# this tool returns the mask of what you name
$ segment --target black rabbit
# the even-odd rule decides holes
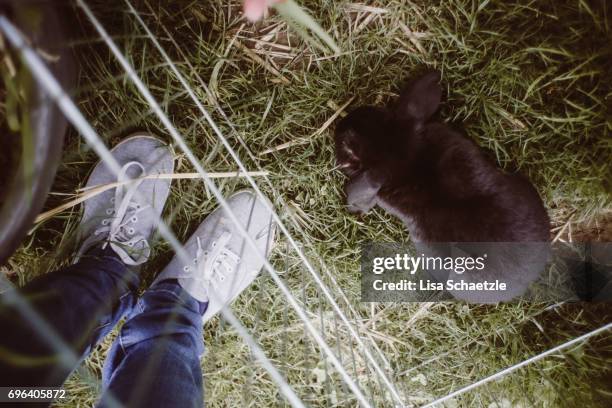
[[[340,122],[336,129],[335,144],[338,165],[349,178],[345,187],[349,212],[364,213],[378,205],[403,221],[415,242],[512,243],[544,243],[549,240],[549,218],[537,191],[527,179],[518,174],[505,173],[486,157],[484,151],[467,137],[439,122],[429,121],[440,105],[442,93],[439,72],[430,72],[409,83],[393,108],[365,106],[356,109]],[[540,255],[511,260],[513,265],[508,266],[508,258],[479,275],[463,276],[476,281],[496,278],[515,281],[514,288],[504,295],[452,294],[456,297],[474,301],[491,302],[510,299],[524,292],[528,284],[537,278],[545,261],[541,252],[535,251]]]

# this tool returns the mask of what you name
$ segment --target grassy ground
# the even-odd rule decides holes
[[[323,124],[349,100],[349,109],[363,104],[382,104],[394,97],[405,79],[428,66],[441,70],[447,95],[440,117],[461,126],[505,168],[525,172],[539,188],[553,221],[553,238],[603,239],[610,232],[612,155],[610,100],[612,96],[610,6],[604,1],[541,0],[516,2],[451,0],[442,2],[393,1],[362,4],[326,1],[304,3],[340,46],[341,54],[333,57],[306,45],[275,16],[257,26],[243,21],[238,3],[183,1],[138,4],[138,8],[202,99],[212,103],[198,84],[203,78],[243,139],[244,146],[217,112],[214,117],[251,170],[260,166],[270,172],[269,181],[289,206],[280,210],[282,217],[295,216],[301,228],[300,239],[309,255],[319,253],[364,319],[355,322],[365,334],[373,336],[392,364],[395,380],[406,402],[418,406],[612,320],[612,309],[604,305],[568,305],[514,304],[491,307],[456,304],[359,304],[359,245],[368,241],[404,241],[409,239],[401,224],[380,210],[358,220],[343,210],[341,175],[334,168],[331,129]],[[612,346],[609,333],[453,400],[448,407],[610,406]],[[308,404],[318,406],[352,406],[356,404],[338,383],[338,377],[304,333],[304,329],[268,275],[264,275],[236,304],[235,311]],[[236,169],[195,106],[122,5],[101,3],[94,9],[207,169],[218,172]],[[135,129],[148,129],[170,142],[170,138],[83,17],[84,36],[74,46],[84,65],[79,88],[73,92],[90,121],[111,146]],[[252,358],[247,347],[228,325],[217,319],[206,327],[207,354],[203,359],[207,403],[210,407],[283,405],[275,385]],[[79,208],[65,212],[39,226],[9,264],[19,284],[68,262],[73,247]],[[286,282],[336,348],[350,362],[350,342],[298,260],[280,240],[273,259]],[[186,238],[216,203],[199,181],[175,181],[166,213],[178,238]],[[57,205],[83,183],[96,158],[72,131],[48,207]],[[62,406],[90,406],[100,391],[77,372],[66,384],[71,398]],[[83,364],[82,371],[97,378],[112,336]],[[155,257],[144,272],[147,281],[172,256],[166,243],[157,244]],[[380,395],[361,357],[357,355],[354,369],[364,387]],[[229,193],[244,185],[243,180],[222,180],[222,192]],[[182,154],[178,155],[177,172],[194,171]],[[162,27],[170,29],[178,51]],[[263,182],[263,190],[273,196],[271,188]]]

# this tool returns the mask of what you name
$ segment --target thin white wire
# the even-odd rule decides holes
[[[572,340],[568,341],[514,365],[508,367],[498,372],[440,398],[421,407],[422,408],[429,408],[444,402],[450,399],[474,389],[484,384],[501,378],[518,369],[542,359],[550,355],[567,348],[575,344],[606,331],[612,329],[612,323],[609,323],[601,327],[578,337]]]
[[[0,14],[0,27],[13,47],[21,52],[24,61],[41,86],[43,86],[49,94],[51,99],[56,103],[69,120],[80,132],[89,144],[116,175],[120,172],[121,167],[95,131],[44,64],[35,51],[33,51],[17,28],[4,16]],[[234,327],[252,349],[254,354],[278,385],[282,393],[294,407],[302,408],[304,405],[261,349],[255,342],[246,329],[235,317],[228,308],[223,307],[221,311],[223,315]],[[189,259],[182,246],[161,219],[157,217],[155,221],[162,236],[167,239],[183,263],[188,263]]]
[[[247,179],[267,208],[271,213],[275,221],[281,230],[285,235],[308,270],[325,295],[336,312],[347,326],[351,334],[358,344],[363,350],[366,357],[374,367],[377,373],[383,380],[387,388],[397,403],[402,404],[402,400],[394,386],[372,355],[353,326],[338,305],[319,275],[310,263],[280,218],[269,204],[267,200],[252,177],[248,174],[245,166],[211,117],[207,110],[206,110],[174,63],[141,18],[130,2],[125,0],[126,3],[162,56],[166,61],[207,121],[239,167],[244,172]],[[82,4],[82,0],[78,1]]]
[[[203,179],[206,185],[216,198],[219,204],[238,231],[264,264],[265,267],[296,312],[308,328],[310,333],[327,355],[338,372],[353,392],[358,401],[365,407],[371,407],[359,387],[346,371],[327,343],[323,340],[310,321],[297,301],[285,285],[276,271],[269,262],[266,256],[262,254],[254,240],[240,223],[220,191],[189,148],[182,137],[161,108],[146,86],[140,79],[132,67],[87,5],[84,0],[77,0],[77,4],[83,9],[90,21],[108,46],[141,94],[145,98],[174,140]],[[279,218],[274,211],[268,204],[265,196],[263,201],[267,209],[277,219]]]
[[[144,2],[152,14],[157,20],[169,39],[185,60],[184,62],[195,76],[202,88],[210,99],[212,103],[225,121],[229,126],[232,132],[240,143],[245,149],[249,157],[256,164],[258,169],[262,170],[261,166],[259,166],[258,161],[244,141],[233,124],[229,119],[219,104],[216,97],[212,93],[207,85],[202,79],[201,75],[193,66],[173,37],[166,27],[162,23],[159,17],[155,12],[147,0]],[[333,286],[347,306],[356,320],[362,320],[361,316],[353,306],[329,269],[325,262],[319,254],[315,251],[314,256],[319,262],[323,271],[331,282]],[[387,369],[391,369],[391,365],[382,351],[377,344],[373,337],[366,330],[365,334],[368,339]],[[266,175],[263,178],[274,193],[276,198],[284,209],[288,209],[289,207],[285,200]],[[285,212],[299,233],[305,236],[304,230],[299,224],[291,211]],[[143,28],[147,29],[147,26],[141,21]],[[151,34],[143,38],[152,38]],[[129,7],[131,4],[126,1]],[[170,60],[170,65],[174,62]],[[162,47],[158,46],[158,50]],[[137,19],[139,14],[136,14]]]

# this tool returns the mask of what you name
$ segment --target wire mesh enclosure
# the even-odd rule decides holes
[[[391,26],[405,37],[397,45],[409,52],[364,57],[377,75],[386,67],[390,69],[375,84],[390,83],[413,65],[434,57],[423,38],[437,35],[420,6],[409,4],[328,4],[328,12],[317,4],[318,18],[339,42],[341,52],[330,54],[305,41],[278,16],[257,25],[245,22],[238,2],[89,1],[77,0],[68,4],[71,33],[69,43],[79,67],[78,87],[65,90],[49,70],[54,58],[30,46],[27,37],[5,16],[0,16],[0,33],[71,124],[52,195],[32,234],[31,248],[48,239],[55,248],[40,249],[40,261],[27,261],[28,251],[20,250],[12,262],[27,264],[31,274],[20,274],[18,284],[67,263],[75,247],[80,202],[96,195],[96,191],[80,190],[93,164],[101,159],[116,173],[120,170],[109,149],[137,129],[160,137],[175,150],[175,165],[171,193],[153,246],[153,260],[145,265],[143,289],[174,254],[187,259],[181,245],[202,219],[219,205],[228,209],[225,197],[242,188],[250,188],[270,202],[277,231],[274,248],[259,278],[234,304],[205,326],[206,353],[202,360],[206,404],[211,407],[256,406],[395,407],[448,406],[517,407],[564,406],[565,401],[588,401],[589,406],[607,406],[610,400],[611,322],[610,305],[508,303],[499,306],[440,303],[377,304],[360,302],[359,244],[366,241],[408,241],[402,226],[380,212],[370,222],[351,218],[343,209],[341,175],[334,167],[330,129],[351,102],[366,98],[370,88],[355,81],[343,88],[325,86],[356,71],[360,60],[344,58],[356,51],[347,44],[352,38],[365,48],[375,45],[377,37]],[[68,398],[56,406],[91,406],[100,393],[100,370],[114,333],[92,353],[67,382]],[[566,238],[565,222],[557,222],[556,239]],[[393,93],[386,90],[376,93],[382,99]],[[427,35],[407,27],[426,27]]]

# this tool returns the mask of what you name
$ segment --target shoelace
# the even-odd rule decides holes
[[[150,252],[150,248],[148,242],[145,237],[138,233],[133,226],[138,222],[138,214],[149,206],[147,205],[142,205],[133,199],[138,188],[143,180],[138,180],[126,185],[118,186],[115,190],[115,196],[110,201],[113,206],[107,209],[106,213],[109,217],[102,220],[102,226],[94,231],[94,235],[107,234],[106,242],[102,245],[104,249],[108,244],[121,257],[124,262],[130,265],[138,265],[146,261]],[[133,166],[139,166],[142,176],[145,172],[144,167],[139,162],[133,161],[127,163],[122,167],[118,177],[118,182],[122,183],[131,180],[127,175],[128,169]]]
[[[228,275],[232,273],[240,262],[240,257],[226,247],[232,236],[230,232],[224,231],[217,240],[212,242],[210,252],[203,249],[201,243],[200,238],[196,236],[197,246],[196,257],[192,260],[192,265],[183,266],[183,270],[188,273],[197,270],[196,276],[189,276],[204,283],[205,287],[212,285],[216,286],[216,281],[224,282]]]

